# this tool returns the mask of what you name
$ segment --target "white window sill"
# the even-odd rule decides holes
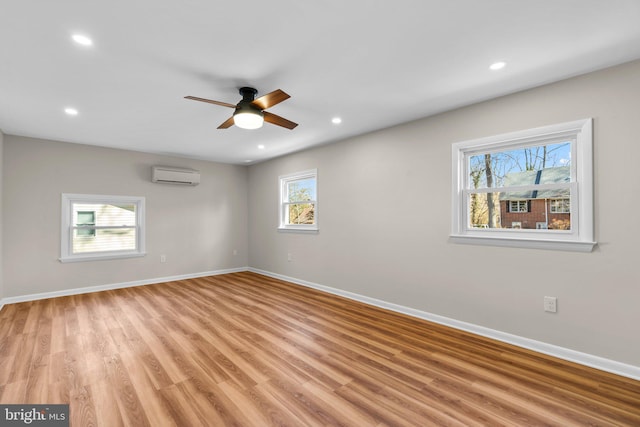
[[[301,233],[312,234],[316,234],[320,231],[319,230],[318,228],[304,228],[284,227],[278,227],[277,231],[279,232],[292,233]]]
[[[480,236],[458,235],[450,235],[449,240],[454,243],[476,245],[523,248],[553,250],[579,252],[583,252],[587,253],[592,251],[597,242],[588,242],[576,241],[523,238],[519,238],[496,236]]]
[[[59,261],[63,263],[92,261],[122,259],[138,257],[142,257],[146,255],[146,253],[134,252],[136,253],[119,253],[97,254],[78,255],[74,256],[64,257],[59,258]]]

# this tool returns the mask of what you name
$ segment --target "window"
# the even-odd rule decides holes
[[[594,245],[593,226],[592,129],[592,119],[587,119],[452,144],[452,227],[451,238],[452,242],[581,251],[591,251]]]
[[[509,203],[509,212],[528,212],[529,210],[529,205],[528,201],[524,200],[510,200]]]
[[[293,231],[318,231],[318,225],[317,176],[317,169],[285,175],[279,177],[280,187],[279,229]]]
[[[62,194],[61,231],[61,254],[60,261],[65,262],[134,257],[144,255],[144,198],[140,197],[90,195],[75,194]]]
[[[553,213],[570,213],[570,200],[568,199],[553,199],[551,200],[550,201],[550,212]]]
[[[76,222],[77,226],[89,226],[86,228],[77,228],[77,236],[95,236],[95,228],[91,226],[95,226],[95,211],[77,211],[77,217]]]

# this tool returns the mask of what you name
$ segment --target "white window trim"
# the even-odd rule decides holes
[[[450,240],[455,243],[527,248],[590,252],[596,244],[594,240],[593,191],[593,146],[592,119],[585,119],[460,142],[452,144],[452,224]],[[481,229],[467,227],[468,217],[466,198],[467,156],[474,153],[497,151],[534,144],[539,140],[569,138],[573,140],[571,155],[571,172],[575,180],[571,184],[571,200],[572,230],[564,231],[555,230],[547,232],[538,230]]]
[[[309,170],[292,173],[279,176],[279,190],[278,213],[279,222],[278,231],[283,232],[316,233],[318,232],[319,216],[319,206],[318,201],[319,197],[318,180],[318,176],[317,169],[311,169]],[[314,178],[316,182],[316,196],[315,200],[311,201],[315,205],[314,214],[314,224],[286,224],[285,219],[285,204],[283,201],[284,196],[286,193],[286,186],[288,182],[307,178]]]
[[[74,262],[141,257],[146,255],[145,248],[145,228],[144,224],[145,212],[145,197],[121,196],[99,195],[75,194],[63,193],[61,199],[61,254],[59,261],[65,263]],[[73,212],[72,207],[74,203],[103,203],[107,204],[120,203],[129,203],[136,204],[136,250],[95,252],[91,253],[72,254],[72,240],[71,236],[73,224]]]

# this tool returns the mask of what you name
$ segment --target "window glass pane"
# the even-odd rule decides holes
[[[469,175],[468,188],[489,188],[509,186],[518,186],[570,182],[571,178],[570,172],[571,158],[571,141],[543,145],[535,145],[502,151],[476,154],[469,157],[468,170]]]
[[[74,226],[83,225],[94,225],[99,227],[104,226],[136,226],[136,204],[99,204],[73,203],[74,216]],[[88,217],[87,213],[93,214],[93,223],[86,222]]]
[[[73,209],[74,227],[95,227],[97,228],[77,228],[73,230],[72,247],[72,254],[80,253],[114,251],[136,250],[136,204],[73,203]],[[99,228],[97,227],[130,227],[132,228]]]
[[[525,200],[522,192],[508,192],[474,193],[469,194],[468,204],[469,208],[468,216],[470,229],[484,229],[488,228],[540,230],[548,231],[559,230],[571,230],[570,197],[559,199],[552,199],[553,194],[565,194],[569,197],[570,189],[530,192]],[[559,206],[566,212],[559,212]]]
[[[287,205],[286,217],[288,220],[288,224],[314,224],[315,218],[315,205],[310,203],[301,203],[297,204],[293,204]]]
[[[91,211],[78,211],[77,214],[77,224],[80,225],[95,225],[95,212]]]
[[[287,189],[288,201],[290,202],[309,201],[316,200],[316,178],[308,178],[287,182]]]
[[[131,250],[136,250],[136,232],[135,228],[121,228],[111,229],[107,228],[105,229],[90,230],[95,232],[93,235],[85,235],[80,232],[86,231],[82,229],[77,229],[73,231],[72,253],[76,254],[80,253]]]

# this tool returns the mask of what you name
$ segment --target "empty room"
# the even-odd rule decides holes
[[[640,137],[640,3],[636,0],[544,0],[530,3],[505,0],[302,2],[290,0],[234,2],[98,1],[4,1],[0,36],[0,426],[583,426],[640,426],[640,234],[634,215],[640,211]]]

